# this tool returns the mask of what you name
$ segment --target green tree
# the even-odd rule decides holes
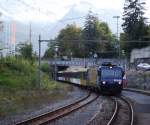
[[[86,53],[86,57],[89,53],[93,52],[91,53],[99,53],[103,52],[112,51],[113,48],[112,41],[114,41],[111,31],[108,26],[107,23],[100,21],[99,21],[98,17],[96,17],[90,10],[88,14],[89,15],[87,15],[84,27],[83,32],[82,31],[83,38],[85,41],[84,46],[85,44]],[[104,40],[109,42],[103,42],[101,41],[105,41]]]
[[[144,9],[145,2],[138,0],[125,0],[124,8],[123,19],[124,21],[122,25],[124,32],[121,37],[122,37],[121,39],[125,41],[135,41],[133,40],[140,41],[145,40],[145,36],[149,33],[147,31],[146,18],[144,17],[144,13],[145,7]],[[130,56],[130,52],[135,48],[141,48],[146,46],[149,44],[142,42],[135,42],[131,43],[127,42],[122,44],[124,49],[125,50],[126,50],[128,58]]]
[[[63,29],[62,29],[56,39],[57,39],[59,48],[59,53],[60,51],[61,56],[68,56],[81,57],[83,56],[82,52],[83,54],[83,44],[81,40],[81,28],[78,27],[74,24],[70,24],[72,25],[68,25]]]
[[[34,61],[33,60],[33,47],[31,43],[30,42],[27,42],[19,44],[17,46],[17,51],[20,55],[22,57],[26,59]]]
[[[46,51],[44,55],[45,59],[46,58],[54,57],[55,51],[55,49],[54,51],[56,45],[59,46],[58,53],[58,54],[60,57],[64,56],[71,57],[69,56],[78,57],[83,57],[84,53],[83,55],[83,45],[81,41],[81,28],[76,26],[75,24],[68,24],[65,28],[60,31],[58,35],[55,39],[57,41],[53,42],[50,42],[48,45],[49,47]]]
[[[48,45],[48,49],[46,50],[44,54],[44,58],[48,58],[46,59],[50,58],[53,58],[55,53],[55,50],[54,49],[57,44],[56,42],[50,42]]]
[[[150,41],[150,25],[147,25],[146,28],[146,33],[144,37],[144,38],[146,41]]]
[[[146,3],[142,2],[138,1],[140,0],[125,0],[124,10],[123,17],[124,23],[122,25],[124,31],[126,36],[126,40],[141,40],[143,38],[145,31],[146,23],[145,25],[145,20],[146,18],[144,16],[144,4]]]
[[[114,42],[115,40],[107,23],[103,22],[98,20],[98,17],[97,17],[90,11],[86,18],[85,24],[83,29],[82,29],[74,24],[67,25],[64,29],[61,30],[56,38],[56,42],[52,43],[49,43],[49,48],[45,53],[44,57],[53,57],[54,55],[54,46],[57,45],[59,46],[59,56],[66,56],[71,57],[69,56],[78,57],[87,57],[92,56],[89,54],[99,53],[115,52],[114,46]],[[111,55],[113,56],[114,53]]]

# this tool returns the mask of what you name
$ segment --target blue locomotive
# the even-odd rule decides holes
[[[94,90],[106,93],[113,94],[121,93],[122,90],[125,85],[126,81],[125,73],[123,69],[124,68],[122,68],[118,66],[110,64],[112,63],[109,63],[105,64],[101,64],[103,65],[97,68],[95,67],[87,68],[75,67],[71,67],[64,71],[59,71],[57,74],[57,80],[71,83],[79,86],[88,88]]]
[[[109,64],[105,65],[103,65],[99,67],[97,73],[98,71],[97,84],[98,88],[102,91],[100,92],[112,93],[110,94],[115,93],[121,93],[122,89],[123,89],[124,79],[125,74],[123,68],[120,67],[115,65]]]

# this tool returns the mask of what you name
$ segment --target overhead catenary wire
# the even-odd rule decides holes
[[[47,12],[42,11],[41,8],[39,8],[32,6],[21,0],[15,0],[21,3],[27,7],[29,7],[31,9],[43,14],[47,16],[51,15],[55,15],[55,13],[48,10],[45,11]]]
[[[50,10],[43,11],[41,8],[38,8],[34,6],[32,6],[24,1],[22,0],[15,0],[15,1],[6,1],[6,3],[9,2],[10,3],[11,2],[13,6],[14,2],[16,1],[17,3],[15,4],[19,3],[21,5],[18,5],[18,7],[22,7],[20,6],[23,5],[31,10],[35,10],[34,11],[42,14],[48,17],[49,19],[49,16],[53,15],[55,18],[55,13],[50,11]],[[9,13],[13,14],[13,12],[9,11],[8,12],[9,8],[5,8],[2,6],[0,7],[4,9],[2,10],[4,10]],[[28,11],[24,11],[27,13],[28,13]],[[19,9],[22,10],[22,8]],[[6,4],[5,5],[6,7]],[[26,8],[25,7],[25,9],[26,9]]]

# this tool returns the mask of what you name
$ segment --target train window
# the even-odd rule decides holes
[[[122,78],[122,71],[120,70],[115,70],[117,69],[113,70],[115,69],[105,69],[101,70],[101,78]]]

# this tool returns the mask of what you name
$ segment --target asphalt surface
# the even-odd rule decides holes
[[[145,94],[141,94],[134,92],[124,91],[123,90],[122,95],[127,97],[131,99],[133,102],[134,109],[135,115],[135,125],[150,125],[150,96],[144,95]]]

